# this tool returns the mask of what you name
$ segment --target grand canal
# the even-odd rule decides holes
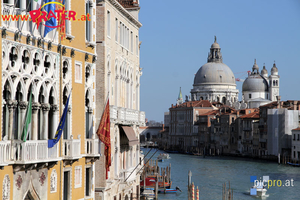
[[[204,158],[199,156],[180,154],[170,154],[171,159],[159,163],[159,167],[167,167],[171,162],[171,170],[172,188],[178,187],[183,191],[175,194],[159,194],[159,200],[183,200],[187,199],[188,192],[187,194],[188,171],[192,170],[192,182],[199,187],[201,200],[215,200],[222,199],[222,184],[226,183],[227,186],[229,181],[233,190],[233,199],[240,200],[246,200],[261,199],[254,196],[250,196],[250,187],[254,184],[250,182],[250,176],[257,176],[257,178],[267,176],[272,180],[281,180],[283,186],[286,182],[286,180],[293,181],[293,186],[270,187],[267,192],[269,196],[262,199],[273,200],[300,200],[300,168],[281,165],[264,161],[259,161],[255,160],[230,157],[208,157]],[[152,159],[156,159],[157,155],[164,152],[159,150],[153,157]],[[149,157],[157,150],[154,149],[146,156]],[[150,149],[142,149],[145,155]]]

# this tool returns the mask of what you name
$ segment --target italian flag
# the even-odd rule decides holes
[[[21,138],[22,141],[25,142],[26,142],[27,137],[31,129],[32,113],[32,94],[30,93],[29,103],[27,109],[25,120],[22,133]]]

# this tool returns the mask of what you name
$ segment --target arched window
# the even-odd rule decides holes
[[[87,89],[85,96],[85,101],[86,117],[86,125],[85,123],[86,129],[86,138],[92,138],[93,132],[93,125],[92,112],[91,101],[90,91],[88,90]]]
[[[68,113],[66,117],[64,126],[63,135],[63,139],[69,139],[70,135],[70,127],[69,129],[70,123],[69,125],[70,121],[69,123],[70,119],[70,115],[68,110]],[[68,96],[68,91],[66,87],[63,90],[63,104],[65,108],[67,102]]]
[[[8,102],[11,98],[11,89],[8,79],[5,83],[3,93],[2,91],[3,98],[5,101],[4,105],[3,103],[2,116],[2,138],[6,137],[4,136],[8,137],[8,133],[9,115]]]

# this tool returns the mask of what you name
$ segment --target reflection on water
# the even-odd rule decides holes
[[[269,176],[271,180],[281,180],[283,184],[287,180],[293,179],[295,186],[285,187],[270,187],[267,191],[268,196],[263,198],[269,200],[291,200],[300,200],[300,168],[281,165],[264,161],[260,161],[249,159],[226,157],[208,157],[204,158],[199,156],[186,155],[182,154],[170,154],[171,159],[166,160],[163,162],[159,162],[159,167],[167,167],[171,162],[171,172],[172,188],[178,187],[183,191],[175,194],[159,194],[159,200],[181,200],[187,199],[187,191],[188,171],[192,170],[192,182],[199,187],[200,200],[215,200],[222,199],[222,184],[230,182],[231,188],[233,191],[233,199],[242,200],[246,200],[263,199],[260,197],[250,196],[250,188],[254,184],[250,182],[250,176],[257,176],[257,178],[265,176]],[[162,151],[158,151],[153,157],[154,160]],[[149,157],[156,151],[154,149],[146,156]],[[145,154],[151,149],[142,149]]]

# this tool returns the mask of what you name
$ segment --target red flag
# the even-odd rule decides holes
[[[66,36],[66,32],[65,34],[66,28],[66,21],[62,19],[62,15],[64,13],[65,9],[65,0],[59,0],[58,2],[62,4],[64,6],[58,5],[57,4],[57,9],[60,10],[62,10],[62,14],[61,15],[60,13],[58,25],[59,27],[59,31],[61,39],[62,41]]]
[[[101,142],[103,142],[105,145],[106,166],[106,179],[108,178],[108,174],[109,168],[111,165],[111,152],[110,133],[110,113],[109,104],[109,100],[108,100],[103,114],[101,119],[99,127],[97,131],[97,134]]]

